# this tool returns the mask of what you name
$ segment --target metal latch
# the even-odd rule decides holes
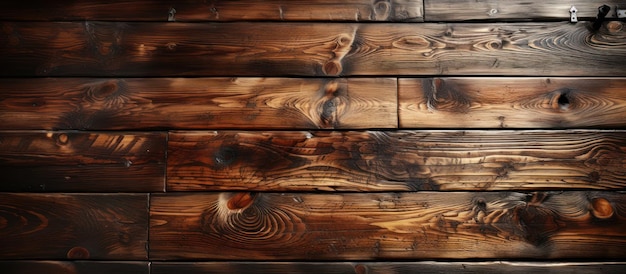
[[[570,21],[571,23],[575,23],[578,22],[577,15],[578,14],[576,14],[578,10],[577,9],[575,6],[572,6],[569,11],[570,11]]]

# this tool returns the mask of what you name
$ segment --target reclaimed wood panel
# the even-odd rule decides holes
[[[0,268],[3,274],[30,274],[35,273],[58,274],[96,274],[125,273],[149,274],[149,262],[125,261],[37,261],[19,260],[17,261],[0,261]]]
[[[152,195],[150,209],[150,257],[155,260],[207,259],[250,260],[346,260],[508,258],[555,259],[624,259],[626,244],[626,194],[619,192],[590,192],[538,192],[531,194],[512,192],[443,192],[318,194],[233,192],[223,193],[164,193]]]
[[[582,274],[623,273],[626,269],[626,263],[620,262],[510,262],[503,261],[471,262],[434,262],[427,262],[195,262],[191,263],[185,262],[153,262],[151,266],[152,274],[183,273],[188,274],[231,273],[307,273],[315,274],[322,273],[330,274],[349,273],[361,274],[372,273],[398,274],[413,273],[503,273],[519,274],[536,273],[578,273]]]
[[[567,22],[543,23],[437,24],[273,23],[174,23],[86,22],[1,22],[4,41],[0,43],[0,63],[4,64],[0,76],[130,76],[135,77],[158,76],[303,76],[442,75],[516,75],[539,76],[626,76],[626,63],[618,61],[626,58],[626,29],[623,22],[607,22],[598,32],[594,32],[585,24],[571,24]]]
[[[166,163],[166,133],[127,133],[56,131],[52,132],[32,131],[0,131],[0,173],[2,177],[0,181],[0,191],[49,191],[84,192],[156,192],[164,190]]]
[[[504,77],[476,78],[464,78],[403,78],[398,80],[398,109],[400,127],[405,128],[579,128],[602,127],[626,127],[626,79],[622,78],[508,78]]]
[[[298,78],[133,78],[119,79],[62,78],[15,79],[0,79],[0,129],[86,129],[91,130],[188,129],[235,128],[283,129],[292,128],[308,129],[329,128],[397,128],[397,80],[393,78],[344,78],[332,79]]]
[[[33,21],[50,20],[72,20],[147,21],[236,21],[240,20],[287,21],[423,21],[423,2],[419,0],[344,0],[340,1],[330,0],[291,0],[287,1],[270,0],[222,1],[188,0],[184,1],[162,0],[89,0],[78,1],[59,0],[55,1],[5,1],[0,4],[0,20],[29,20]]]
[[[102,260],[144,260],[148,258],[146,247],[148,222],[148,194],[18,194],[0,193],[0,259],[60,259],[83,260],[87,259]]]
[[[432,131],[303,132],[299,131],[262,132],[255,131],[185,132],[170,132],[168,146],[167,189],[172,191],[235,190],[276,191],[345,191],[488,190],[585,189],[624,189],[626,180],[626,131],[590,131],[578,130],[556,131]]]
[[[595,20],[598,13],[598,8],[605,4],[611,7],[611,11],[605,18],[615,18],[615,7],[621,5],[625,4],[623,0],[571,0],[567,1],[553,0],[509,0],[505,1],[493,0],[483,0],[479,1],[471,0],[424,0],[424,7],[426,16],[425,21],[449,21],[496,20],[500,21],[507,20],[570,20],[570,8],[574,5],[577,9],[577,15],[579,20]]]

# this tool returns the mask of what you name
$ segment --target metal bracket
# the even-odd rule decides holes
[[[626,18],[626,9],[621,8],[618,6],[616,6],[616,14],[617,18]]]
[[[572,6],[569,11],[570,11],[570,21],[571,23],[575,23],[578,22],[577,15],[577,11],[578,11],[576,7],[574,6]]]
[[[175,21],[175,17],[176,11],[173,7],[171,8],[170,9],[168,13],[168,21],[172,22]]]

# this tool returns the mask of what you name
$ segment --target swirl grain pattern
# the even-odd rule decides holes
[[[382,128],[397,128],[397,81],[393,78],[308,79],[304,78],[123,78],[105,79],[83,78],[43,78],[39,79],[0,79],[0,129],[66,129],[89,130],[189,129],[242,128],[283,129]]]
[[[209,260],[351,260],[397,259],[526,258],[547,259],[578,258],[625,259],[623,251],[626,246],[626,194],[619,192],[522,192],[435,192],[343,194],[256,193],[244,209],[232,209],[227,206],[230,199],[238,199],[251,193],[170,193],[154,194],[151,199],[150,246],[151,257],[156,260],[204,259]],[[613,212],[609,217],[603,214],[608,208]]]
[[[146,207],[149,194],[20,194],[0,193],[0,257],[4,259],[40,259],[83,260],[144,260],[148,258],[146,247],[147,239],[148,212]]]
[[[568,189],[625,189],[626,135],[624,131],[606,130],[534,130],[518,131],[502,130],[496,131],[474,130],[405,130],[401,131],[279,131],[275,132],[263,131],[182,131],[170,133],[168,145],[167,189],[173,191],[233,190],[276,191],[405,191],[428,190],[454,191]]]
[[[590,31],[588,24],[572,24],[566,22],[469,24],[437,24],[433,23],[413,24],[391,23],[380,24],[334,23],[254,23],[247,22],[193,24],[189,23],[87,22],[2,22],[1,28],[7,42],[0,44],[0,60],[5,66],[0,75],[4,77],[21,76],[145,77],[154,76],[334,76],[472,75],[551,76],[602,76],[625,77],[626,64],[616,61],[626,58],[626,29],[621,22],[605,23],[598,32]]]
[[[432,78],[422,79],[402,78],[398,80],[398,113],[400,128],[597,128],[614,128],[626,126],[625,116],[626,110],[626,78],[530,78],[518,77],[514,78],[502,77],[454,77],[452,78]]]
[[[135,133],[55,131],[0,131],[0,172],[2,176],[0,191],[44,192],[49,191],[84,192],[143,192],[162,191],[164,187],[166,140],[166,134],[157,132],[149,133]]]

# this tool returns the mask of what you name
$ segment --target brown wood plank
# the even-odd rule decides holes
[[[152,274],[184,273],[189,274],[228,273],[309,273],[314,274],[323,273],[327,274],[344,273],[354,273],[358,274],[373,273],[399,274],[412,273],[505,273],[517,274],[538,273],[623,273],[626,269],[626,263],[622,262],[508,262],[500,261],[496,262],[488,262],[196,262],[192,263],[186,262],[153,262],[151,266]]]
[[[166,133],[115,133],[58,131],[52,132],[30,131],[0,131],[0,173],[2,177],[0,184],[0,191],[59,191],[82,192],[156,192],[165,190]]]
[[[127,273],[148,274],[150,269],[148,262],[130,261],[35,261],[22,260],[18,261],[0,261],[0,268],[4,274],[31,274],[35,273],[58,274],[103,274],[118,273],[122,274]]]
[[[426,21],[458,21],[483,20],[570,20],[570,14],[569,10],[574,5],[577,9],[577,15],[580,20],[586,20],[595,19],[598,13],[598,8],[605,4],[611,6],[611,11],[607,14],[606,18],[616,18],[615,7],[620,5],[624,8],[624,1],[620,0],[571,0],[567,1],[553,0],[509,0],[505,1],[493,0],[483,0],[479,1],[471,0],[424,0],[424,8],[426,16]]]
[[[73,1],[69,0],[41,1],[4,1],[0,3],[0,20],[83,20],[144,21],[236,21],[240,20],[307,21],[311,20],[316,21],[324,20],[329,21],[423,21],[423,2],[419,0],[384,0],[380,1],[364,0],[291,0],[287,1],[270,0],[222,1],[190,0],[181,1],[167,0],[91,0]],[[170,9],[174,9],[174,17],[170,18]]]
[[[626,78],[500,78],[441,78],[429,79],[403,78],[398,80],[399,122],[401,128],[554,128],[575,127],[579,128],[600,127],[626,127]]]
[[[0,79],[0,129],[89,129],[93,130],[148,129],[268,128],[275,129],[295,128],[306,129],[329,128],[397,128],[397,80],[393,78],[312,79],[294,78],[132,78],[126,79],[41,78],[37,79]]]
[[[416,131],[314,132],[292,131],[271,132],[233,131],[207,132],[172,132],[169,137],[168,154],[167,189],[172,191],[235,190],[276,191],[368,191],[467,190],[609,189],[625,189],[626,173],[623,168],[626,163],[626,131],[597,131],[569,130],[564,131]]]
[[[84,259],[107,260],[147,260],[147,240],[148,214],[147,210],[148,194],[16,194],[0,193],[0,258],[7,259]]]
[[[626,29],[623,22],[608,22],[597,32],[592,32],[587,23],[571,24],[567,22],[545,23],[441,24],[420,24],[280,23],[144,23],[78,22],[2,22],[2,35],[7,38],[0,44],[0,61],[3,65],[0,76],[215,76],[310,76],[399,75],[512,75],[545,76],[626,76],[626,63],[618,61],[626,58]]]
[[[626,244],[626,192],[538,192],[531,194],[512,192],[426,192],[369,194],[318,194],[229,192],[225,193],[164,193],[152,195],[150,209],[150,257],[156,260],[206,259],[252,260],[345,260],[507,258],[558,259],[624,259]]]

